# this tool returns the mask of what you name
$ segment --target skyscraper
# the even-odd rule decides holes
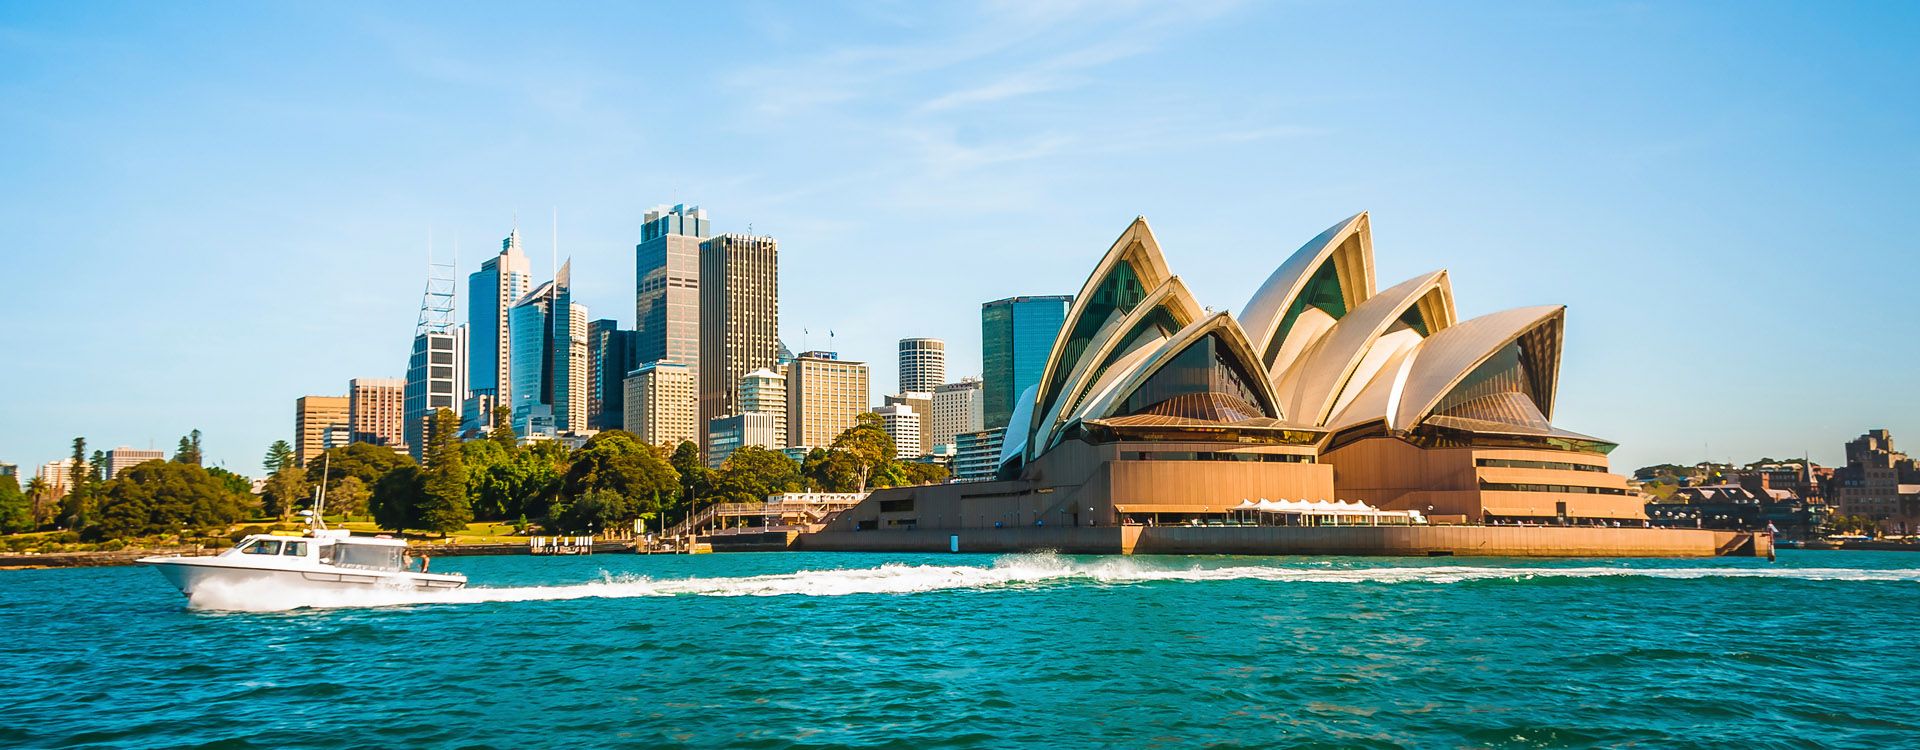
[[[682,442],[697,441],[700,428],[696,421],[695,379],[686,365],[672,361],[655,361],[642,364],[624,382],[624,427],[646,444],[673,447]]]
[[[588,391],[587,308],[570,298],[570,261],[560,267],[554,280],[543,284],[517,302],[510,311],[509,328],[512,337],[510,387],[514,430],[521,435],[551,435],[562,430],[585,429]]]
[[[405,380],[398,378],[356,378],[349,381],[349,423],[353,442],[402,448],[406,447],[403,427],[405,411]]]
[[[710,224],[703,209],[682,204],[671,207],[658,206],[646,213],[636,251],[636,301],[637,361],[643,363],[666,359],[682,363],[697,375],[699,367],[700,241],[710,236]]]
[[[984,430],[984,418],[982,380],[969,377],[954,383],[942,384],[936,388],[933,395],[932,416],[929,440],[935,446],[955,444],[957,434]]]
[[[923,434],[920,415],[916,413],[913,407],[904,403],[893,403],[873,409],[881,417],[883,430],[893,439],[897,457],[904,459],[919,456]]]
[[[1006,426],[1022,393],[1039,382],[1072,300],[1072,295],[1053,296],[1019,296],[982,304],[983,406],[985,426],[989,429]]]
[[[801,353],[788,367],[787,382],[789,446],[825,447],[842,432],[854,426],[860,413],[867,411],[870,401],[868,368],[864,363],[840,360],[835,352],[811,351]]]
[[[788,446],[788,402],[785,376],[770,369],[762,368],[748,373],[741,378],[739,411],[743,414],[767,414],[772,416],[773,441],[770,447],[783,448]]]
[[[304,466],[309,459],[320,455],[325,448],[326,437],[330,428],[350,429],[350,411],[349,398],[344,396],[326,396],[310,395],[296,399],[296,416],[294,430],[295,459],[297,464]]]
[[[710,419],[707,429],[710,443],[706,460],[707,467],[718,470],[733,452],[743,447],[752,446],[776,450],[782,447],[774,443],[774,415],[762,413],[743,413]]]
[[[898,341],[898,353],[899,391],[930,393],[945,382],[946,363],[944,341],[932,338],[909,338]]]
[[[158,460],[166,460],[167,455],[164,451],[149,449],[138,449],[123,446],[106,451],[104,455],[106,475],[108,479],[115,478],[123,470],[147,461]]]
[[[739,382],[750,371],[777,366],[779,343],[778,333],[777,242],[771,237],[723,234],[700,244],[700,346],[699,355],[700,413],[703,420],[738,414],[739,410]]]
[[[467,327],[455,325],[457,280],[452,264],[435,264],[430,261],[428,277],[410,353],[404,392],[403,439],[415,461],[423,460],[430,416],[440,409],[461,410],[464,395],[465,357]]]
[[[599,319],[591,322],[588,327],[589,395],[587,427],[597,430],[621,429],[624,418],[624,379],[637,365],[634,346],[636,337],[636,331],[619,329],[614,319]]]
[[[467,375],[468,395],[462,410],[464,428],[485,430],[491,427],[492,406],[509,403],[511,342],[509,317],[512,306],[530,291],[532,277],[527,259],[521,248],[517,228],[503,240],[500,254],[483,262],[479,270],[469,276],[469,351]]]

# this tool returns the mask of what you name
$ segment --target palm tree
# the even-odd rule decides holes
[[[35,476],[29,480],[24,489],[31,504],[31,518],[32,524],[36,529],[48,521],[48,515],[46,505],[48,497],[51,493],[51,486],[43,477]]]

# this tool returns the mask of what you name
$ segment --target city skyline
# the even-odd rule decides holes
[[[733,9],[711,27],[646,54],[620,50],[605,18],[514,19],[523,49],[504,53],[484,41],[511,22],[499,17],[437,18],[427,9],[369,8],[333,18],[296,8],[227,8],[218,17],[124,5],[125,31],[101,30],[76,9],[23,6],[0,20],[0,82],[22,106],[0,117],[0,134],[22,149],[6,166],[0,219],[16,230],[16,283],[0,326],[36,341],[35,355],[0,373],[0,459],[28,467],[60,458],[75,434],[101,445],[165,445],[194,427],[206,432],[209,460],[252,475],[267,444],[286,435],[290,399],[339,392],[349,379],[403,377],[432,231],[435,260],[459,253],[461,282],[516,223],[555,208],[581,303],[629,328],[637,227],[647,206],[684,203],[712,210],[715,231],[767,234],[781,239],[782,337],[793,351],[829,349],[870,365],[875,400],[895,388],[894,346],[912,336],[946,340],[949,380],[979,373],[979,303],[1011,296],[1069,294],[1083,279],[1084,248],[1109,241],[1114,223],[1145,214],[1163,241],[1211,253],[1182,264],[1198,299],[1243,300],[1256,284],[1233,269],[1271,265],[1333,216],[1370,210],[1400,244],[1382,274],[1400,279],[1445,265],[1458,276],[1463,317],[1549,300],[1569,304],[1565,421],[1621,442],[1614,466],[1809,455],[1835,466],[1845,442],[1867,430],[1919,431],[1920,409],[1905,393],[1920,357],[1897,342],[1917,313],[1904,239],[1913,235],[1915,104],[1891,98],[1913,66],[1885,64],[1914,25],[1911,10],[1884,7],[1810,19],[1788,8],[1605,7],[1395,13],[1347,49],[1304,31],[1338,22],[1335,9],[1217,5],[1178,14],[1139,8],[949,8],[920,23],[860,10]],[[622,101],[662,80],[694,80],[683,124],[656,124]],[[1787,35],[1827,52],[1809,60],[1733,54]],[[765,56],[742,63],[699,50],[712,37],[763,40]],[[939,285],[898,284],[903,241],[938,274]],[[1486,48],[1542,62],[1491,82],[1481,72],[1504,61]],[[1238,67],[1256,29],[1298,29]],[[553,250],[537,230],[522,240],[532,266],[546,265]],[[203,339],[242,356],[219,358],[182,348]]]

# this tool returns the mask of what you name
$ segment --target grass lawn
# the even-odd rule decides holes
[[[465,530],[449,534],[446,540],[434,535],[409,534],[408,538],[414,541],[429,544],[449,543],[454,544],[526,544],[529,537],[513,535],[514,529],[510,524],[493,522],[469,523]],[[372,522],[353,521],[349,522],[330,522],[330,527],[347,529],[358,535],[370,535],[392,533],[381,529]]]

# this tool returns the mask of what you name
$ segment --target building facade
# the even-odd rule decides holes
[[[685,365],[697,376],[699,368],[700,243],[712,235],[707,213],[698,207],[683,205],[659,206],[646,212],[641,230],[641,240],[636,246],[636,362],[671,360]]]
[[[697,421],[694,377],[689,366],[673,361],[655,361],[643,364],[626,378],[624,388],[624,428],[645,443],[671,448],[687,441],[697,442],[700,430]]]
[[[985,429],[982,381],[977,378],[964,378],[957,382],[938,385],[932,395],[931,420],[929,440],[934,447],[956,445],[956,436],[962,433],[977,432]]]
[[[854,426],[860,413],[867,411],[871,402],[868,368],[865,363],[839,359],[836,352],[808,351],[800,354],[789,364],[787,381],[789,446],[828,446],[842,432]]]
[[[492,427],[493,405],[510,402],[511,354],[510,309],[531,290],[532,276],[527,258],[520,246],[517,228],[501,241],[501,253],[482,262],[480,269],[469,276],[467,389],[471,394],[463,396],[462,419],[464,428],[486,431]]]
[[[993,479],[1000,459],[1005,427],[977,431],[957,433],[955,437],[955,455],[952,464],[953,479],[960,481],[981,481]]]
[[[933,402],[934,394],[926,392],[907,392],[883,397],[883,405],[900,405],[908,407],[913,411],[917,424],[916,431],[918,438],[910,449],[899,454],[901,459],[910,459],[928,455],[933,452],[934,444],[930,430],[934,408]]]
[[[1005,427],[1023,393],[1037,384],[1073,299],[1069,296],[1019,296],[989,302],[982,304],[983,417],[988,428]]]
[[[788,404],[785,375],[770,369],[762,368],[748,373],[742,377],[740,384],[740,414],[767,414],[772,416],[773,443],[771,447],[783,448],[788,446]]]
[[[428,421],[437,410],[448,409],[457,415],[462,407],[463,368],[460,363],[466,350],[465,326],[448,331],[421,331],[414,337],[404,392],[403,440],[416,461],[421,461],[428,433]]]
[[[620,429],[624,419],[624,379],[638,364],[635,348],[636,331],[618,329],[617,321],[610,319],[599,319],[588,324],[587,340],[589,377],[589,390],[587,426],[595,430]]]
[[[401,448],[406,448],[404,425],[406,381],[399,378],[357,378],[349,381],[349,424],[353,442]]]
[[[699,409],[703,420],[740,413],[739,383],[748,372],[778,366],[778,315],[777,242],[770,237],[722,234],[700,244]]]
[[[742,413],[709,420],[710,447],[706,459],[707,467],[718,470],[730,455],[741,447],[752,446],[776,450],[783,446],[775,445],[774,415],[763,413]]]
[[[121,471],[144,462],[154,460],[167,460],[167,455],[164,451],[149,449],[138,449],[122,446],[105,452],[105,471],[108,479],[116,478]]]
[[[304,467],[308,459],[319,456],[327,447],[326,442],[330,429],[336,428],[347,433],[347,441],[351,439],[349,398],[344,396],[326,396],[310,395],[296,399],[296,409],[293,444],[295,448],[296,463]]]
[[[559,267],[555,279],[536,288],[513,307],[510,315],[512,419],[515,432],[521,436],[546,435],[586,428],[589,391],[587,332],[588,307],[571,299],[570,262]]]
[[[1863,516],[1876,522],[1884,532],[1904,534],[1920,528],[1920,463],[1896,449],[1890,431],[1876,428],[1845,444],[1846,465],[1835,469],[1832,484],[1832,495],[1837,513],[1848,516]]]
[[[883,430],[893,439],[897,458],[909,459],[925,454],[921,452],[922,432],[920,415],[915,412],[913,407],[905,403],[892,403],[875,408],[873,411],[881,418]]]
[[[909,338],[898,341],[898,354],[899,392],[931,392],[946,382],[946,364],[945,341],[933,338]]]

